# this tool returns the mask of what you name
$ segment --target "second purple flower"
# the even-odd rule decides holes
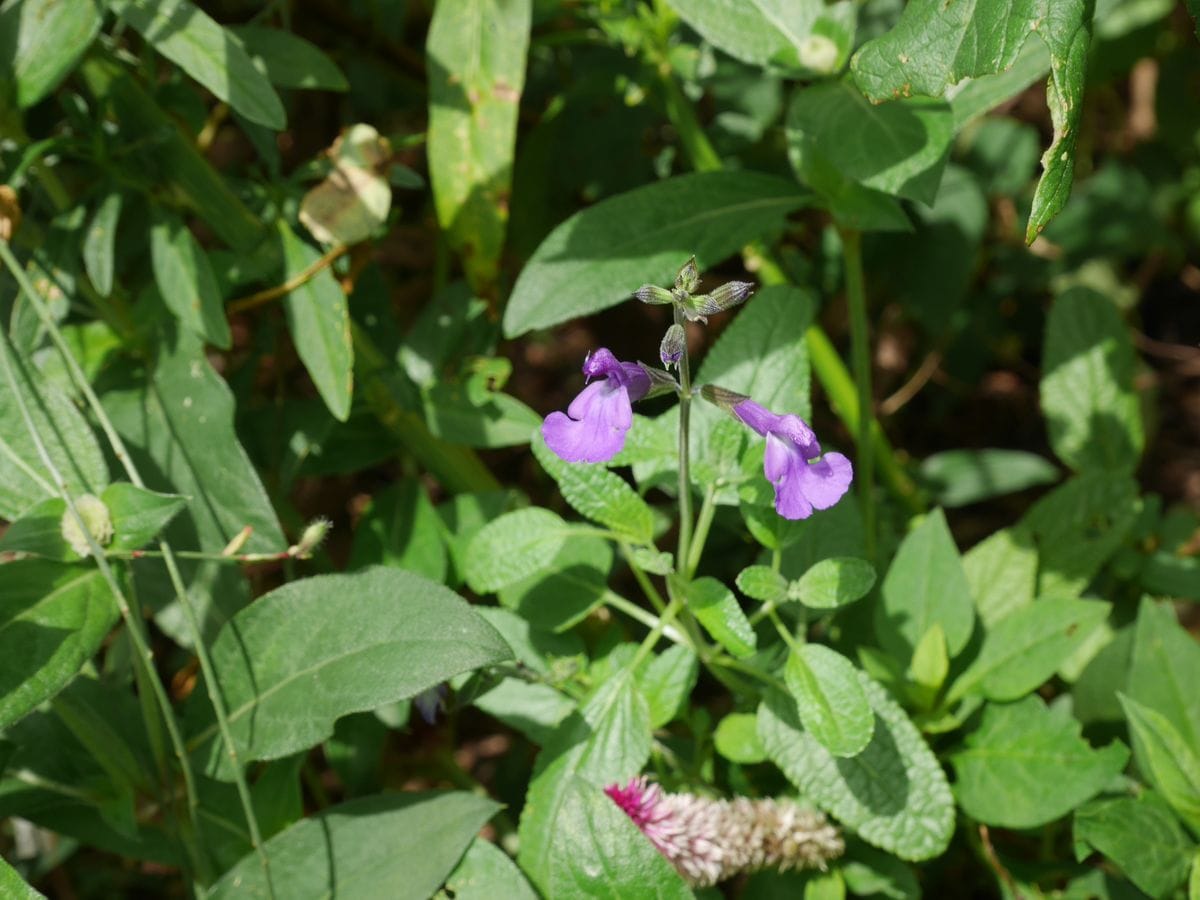
[[[644,397],[651,389],[651,379],[640,364],[632,362],[621,362],[608,349],[600,348],[588,356],[581,370],[591,382],[573,400],[566,413],[552,412],[543,423],[542,434],[547,446],[558,456],[568,462],[605,462],[614,457],[623,447],[626,434],[632,423],[632,403]]]

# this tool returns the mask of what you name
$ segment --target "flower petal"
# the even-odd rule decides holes
[[[788,438],[796,444],[805,458],[812,459],[820,455],[820,446],[811,427],[797,416],[790,414],[777,417],[778,421],[771,430],[775,433]]]
[[[626,434],[632,423],[632,411],[629,396],[625,388],[612,386],[607,380],[589,385],[571,404],[568,415],[558,412],[551,413],[543,423],[542,433],[548,447],[563,460],[570,462],[604,462],[616,455],[623,446]]]
[[[853,470],[850,461],[841,453],[831,452],[818,461],[804,465],[799,472],[801,488],[808,502],[816,509],[820,510],[829,508],[836,504],[847,491],[853,477]]]
[[[760,435],[765,435],[774,430],[781,417],[771,412],[767,409],[751,400],[747,399],[734,406],[732,411],[735,416]]]

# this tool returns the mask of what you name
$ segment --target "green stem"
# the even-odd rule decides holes
[[[659,618],[625,598],[611,591],[606,591],[603,596],[603,603],[619,611],[652,629],[658,624]],[[687,637],[671,626],[662,630],[663,635],[673,642],[687,646],[691,644]]]
[[[858,450],[857,489],[862,507],[867,560],[873,560],[875,555],[875,502],[873,486],[874,475],[873,456],[874,447],[871,437],[871,425],[874,421],[871,376],[869,329],[863,275],[860,231],[847,229],[842,233],[842,241],[851,335],[851,351],[859,414],[857,418],[856,442]]]
[[[635,561],[627,543],[621,542],[619,546],[625,560],[646,597],[661,616],[666,607],[666,603],[657,589],[650,580],[647,574]]]
[[[679,477],[678,498],[680,514],[679,531],[676,559],[676,568],[680,574],[686,576],[690,557],[692,526],[692,510],[689,459],[691,385],[689,355],[685,336],[682,354],[678,364],[680,379],[678,445],[679,462],[678,467]],[[673,310],[674,322],[684,328],[686,336],[687,322],[677,305]]]
[[[652,651],[655,645],[667,627],[672,623],[683,607],[683,594],[677,594],[672,599],[649,633],[639,647],[629,666],[630,670],[635,670]]]
[[[709,487],[707,491],[699,513],[687,563],[686,575],[689,579],[694,575],[699,565],[715,513],[716,508],[715,497],[715,488]]]

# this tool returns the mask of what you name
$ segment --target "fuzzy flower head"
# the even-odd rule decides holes
[[[766,438],[764,473],[775,489],[775,508],[779,515],[790,520],[808,518],[813,511],[826,509],[836,504],[847,491],[853,476],[852,465],[846,457],[836,452],[823,454],[812,428],[800,418],[792,414],[778,415],[747,398],[731,406],[732,414],[756,432]]]
[[[602,348],[590,354],[583,364],[583,372],[590,382],[573,400],[565,414],[557,411],[547,416],[541,428],[547,447],[566,462],[604,462],[612,458],[622,449],[626,434],[632,423],[632,403],[644,397],[651,389],[651,378],[638,363],[618,361],[609,350]]]
[[[743,872],[772,868],[785,871],[792,868],[824,868],[828,861],[841,855],[845,847],[838,830],[827,822],[823,815],[787,800],[737,798],[733,800],[715,800],[688,794],[668,794],[642,776],[622,785],[610,785],[605,791],[693,887],[709,887]]]

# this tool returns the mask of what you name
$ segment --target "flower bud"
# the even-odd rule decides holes
[[[60,526],[62,537],[79,556],[84,557],[90,556],[92,548],[88,540],[88,533],[99,547],[104,547],[111,543],[113,536],[113,524],[110,511],[101,499],[91,494],[83,494],[75,499],[74,504],[86,529],[86,533],[80,526],[79,521],[69,508],[62,515]]]
[[[679,385],[675,377],[668,372],[639,363],[638,364],[650,381],[650,386],[644,397],[651,397],[657,396],[667,393],[679,393]]]
[[[309,559],[314,550],[323,542],[333,524],[328,519],[321,517],[309,523],[305,528],[299,541],[289,549],[288,554],[294,558]]]
[[[666,332],[660,344],[660,358],[664,367],[669,370],[673,366],[677,367],[686,349],[686,335],[683,327],[679,324],[673,324]]]
[[[690,311],[695,318],[700,318],[727,310],[745,301],[753,293],[754,285],[748,282],[732,281],[718,287],[709,294],[692,296],[689,303]]]
[[[648,304],[668,304],[674,302],[675,298],[671,291],[654,285],[646,284],[639,288],[635,293],[635,297],[642,302]]]
[[[682,291],[689,294],[693,292],[697,287],[699,283],[699,273],[697,268],[695,256],[692,256],[680,269],[675,279],[675,287],[677,291]]]

